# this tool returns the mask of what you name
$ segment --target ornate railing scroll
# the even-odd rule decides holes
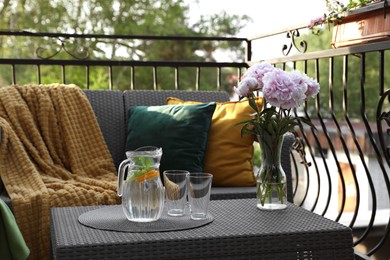
[[[48,50],[48,48],[42,47],[38,47],[36,50],[36,54],[38,58],[45,59],[49,59],[53,58],[59,54],[63,51],[69,55],[73,58],[77,60],[83,60],[87,59],[90,55],[90,49],[85,46],[79,45],[82,43],[78,43],[76,39],[74,39],[67,37],[66,38],[62,37],[57,37],[53,39],[50,40],[54,40],[53,41],[52,45],[58,45],[55,47],[57,47],[55,51],[50,53],[51,50]],[[73,48],[71,49],[68,47],[72,46]]]
[[[306,53],[308,46],[307,41],[302,38],[301,30],[307,29],[307,26],[301,26],[279,30],[274,31],[258,35],[253,36],[248,38],[249,43],[252,47],[253,52],[259,49],[266,50],[267,53],[271,51],[279,53],[280,50],[281,52],[280,54],[286,57],[293,54],[297,53],[302,54]],[[264,60],[264,57],[256,57],[253,55],[249,55],[247,60],[250,64],[254,59],[259,60]],[[254,46],[258,43],[260,43],[259,48]],[[283,40],[287,39],[287,43],[282,43]],[[260,42],[265,42],[264,46]],[[276,49],[273,48],[276,47]]]
[[[288,44],[290,45],[283,45],[282,50],[282,52],[284,56],[288,56],[289,55],[292,48],[293,46],[298,52],[302,53],[305,53],[307,50],[307,42],[304,40],[299,40],[299,44],[297,44],[298,39],[295,39],[299,37],[300,37],[300,33],[298,29],[294,29],[296,30],[292,30],[288,31],[286,37],[292,41]]]

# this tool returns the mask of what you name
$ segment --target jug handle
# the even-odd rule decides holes
[[[127,160],[122,161],[120,165],[119,166],[118,171],[118,175],[117,192],[118,196],[122,197],[123,189],[124,175],[126,171],[126,169],[130,166],[131,162],[130,159],[125,159]]]

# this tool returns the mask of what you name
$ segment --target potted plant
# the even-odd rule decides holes
[[[333,0],[326,0],[326,4],[328,8],[328,12],[323,15],[322,17],[312,20],[309,26],[313,33],[318,34],[320,31],[317,26],[324,24],[328,25],[328,29],[333,24],[333,29],[332,46],[335,48],[365,43],[390,39],[390,18],[386,19],[389,11],[387,7],[389,0],[350,0],[346,3]]]

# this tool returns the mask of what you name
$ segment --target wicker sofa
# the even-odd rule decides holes
[[[125,155],[126,131],[126,112],[130,106],[135,106],[142,105],[146,106],[159,105],[164,105],[167,98],[172,96],[186,100],[191,100],[203,102],[222,102],[230,100],[227,92],[221,91],[192,91],[170,90],[161,91],[147,90],[132,90],[128,91],[102,90],[85,90],[85,93],[91,104],[96,116],[106,142],[116,167],[118,167]],[[250,198],[255,196],[255,187],[212,187],[211,199],[227,199]],[[288,187],[288,200],[292,202],[291,168],[290,161],[290,151],[292,143],[294,139],[291,135],[285,138],[282,150],[282,165],[289,180]],[[0,180],[0,197],[12,208],[9,197]],[[114,131],[111,129],[121,129],[121,131]],[[0,130],[0,141],[1,139],[1,128]]]

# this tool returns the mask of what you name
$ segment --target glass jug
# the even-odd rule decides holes
[[[162,148],[158,148],[153,146],[145,146],[133,151],[127,151],[126,153],[127,159],[120,164],[118,171],[118,187],[117,191],[118,195],[122,197],[122,208],[128,220],[136,222],[150,222],[158,220],[162,213],[164,206],[164,188],[160,178],[159,166],[162,153]],[[126,179],[124,179],[126,171],[127,169],[127,174]]]

